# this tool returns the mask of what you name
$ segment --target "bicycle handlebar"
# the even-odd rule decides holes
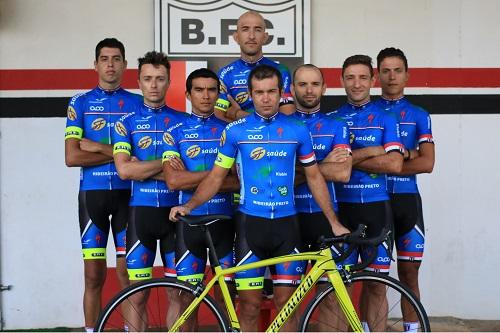
[[[336,243],[347,243],[349,246],[339,257],[334,260],[337,262],[341,262],[349,257],[350,254],[359,246],[370,246],[375,248],[368,259],[360,263],[352,265],[349,269],[353,271],[363,269],[369,265],[375,258],[377,254],[376,247],[389,238],[391,231],[385,226],[378,236],[371,238],[365,238],[366,236],[365,232],[367,228],[367,225],[360,224],[354,232],[347,234],[330,238],[325,238],[324,236],[320,236],[318,243],[320,244],[320,248],[326,248]]]

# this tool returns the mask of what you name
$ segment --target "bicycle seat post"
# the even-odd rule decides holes
[[[209,254],[210,262],[213,267],[217,266],[221,266],[220,265],[217,255],[208,225],[207,225],[202,226],[202,227],[205,233],[205,239],[209,250]]]

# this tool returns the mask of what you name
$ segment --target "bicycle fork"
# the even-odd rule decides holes
[[[332,270],[327,273],[329,279],[334,289],[337,300],[351,328],[355,332],[363,332],[362,324],[352,302],[351,298],[348,292],[344,283],[341,275],[335,266]],[[334,265],[332,261],[331,263],[332,267]]]

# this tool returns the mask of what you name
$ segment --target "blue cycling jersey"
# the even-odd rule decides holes
[[[88,92],[71,97],[67,112],[67,120],[65,132],[65,139],[75,138],[79,140],[86,138],[96,142],[107,144],[111,144],[111,138],[115,122],[121,117],[134,110],[136,106],[142,102],[142,97],[120,88],[110,91],[98,87]],[[130,189],[130,182],[121,180],[119,177],[113,162],[87,167],[82,167],[80,171],[80,190],[99,190]]]
[[[358,106],[348,103],[330,114],[335,117],[339,117],[346,121],[350,130],[350,141],[352,150],[373,146],[383,146],[387,153],[394,151],[400,152],[402,154],[404,151],[399,135],[398,124],[395,117],[385,112],[374,103],[370,102],[360,106]],[[349,182],[344,184],[340,183],[336,184],[337,201],[342,202],[361,203],[390,200],[387,189],[387,179],[386,174],[374,174],[353,168]]]
[[[401,140],[405,148],[410,150],[415,149],[422,143],[433,143],[433,139],[431,125],[431,120],[429,114],[423,109],[410,103],[405,97],[395,100],[388,100],[382,97],[376,101],[376,104],[384,110],[394,115],[398,121]],[[418,193],[418,187],[416,181],[416,175],[407,175],[403,176],[397,175],[388,175],[388,191],[391,193]]]
[[[290,91],[291,79],[290,73],[285,65],[279,64],[268,58],[263,57],[254,63],[246,62],[241,58],[220,69],[218,74],[221,84],[221,90],[215,108],[224,112],[230,107],[229,95],[238,103],[240,108],[247,112],[254,112],[254,106],[251,97],[249,96],[247,80],[252,69],[259,65],[268,65],[277,68],[280,72],[282,76],[283,86],[283,94],[280,103],[280,105],[293,103],[293,98]]]
[[[166,129],[184,120],[186,115],[176,111],[166,106],[155,108],[144,105],[137,107],[137,110],[121,118],[115,125],[115,130],[113,134],[114,149],[114,154],[123,153],[136,157],[141,161],[150,161],[162,158],[163,148],[163,144],[168,142],[168,137],[164,135]],[[142,181],[132,181],[132,189],[131,193],[130,206],[172,207],[178,204],[178,191],[169,190],[164,180],[149,179]]]
[[[313,147],[317,161],[322,161],[334,148],[343,148],[350,151],[349,136],[349,130],[347,124],[342,120],[327,116],[318,110],[308,113],[298,111],[292,116],[304,122],[310,131],[313,142]],[[305,183],[295,187],[295,201],[298,211],[302,213],[313,213],[322,211],[314,199],[308,185]],[[328,180],[327,185],[333,206],[336,212],[338,208],[336,197],[334,183]]]
[[[296,208],[294,202],[294,180],[296,159],[306,166],[316,163],[310,134],[306,126],[300,121],[295,118],[278,113],[269,118],[264,118],[256,112],[249,116],[229,124],[223,132],[221,138],[221,146],[215,164],[224,168],[230,168],[237,157],[237,169],[241,185],[239,210],[248,215],[272,219],[284,217],[296,214]]]
[[[213,115],[206,117],[199,116],[193,113],[181,123],[169,129],[164,135],[168,138],[164,147],[163,160],[164,162],[173,155],[181,158],[187,170],[193,172],[198,172],[211,170],[219,150],[219,146],[221,134],[227,123],[220,120]],[[194,209],[190,214],[193,215],[204,215],[215,214],[232,215],[232,193],[218,193],[204,204]],[[180,203],[184,204],[193,196],[194,191],[184,190],[180,192]]]

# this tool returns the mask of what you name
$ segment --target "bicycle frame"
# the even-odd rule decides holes
[[[307,252],[282,256],[234,267],[223,269],[219,265],[214,268],[215,274],[212,278],[200,292],[170,329],[170,331],[178,331],[180,327],[196,309],[202,300],[217,282],[219,283],[227,311],[231,327],[240,331],[240,325],[224,276],[251,269],[288,262],[303,261],[314,261],[315,263],[309,272],[303,279],[287,302],[279,312],[276,317],[265,332],[277,332],[283,325],[304,299],[308,293],[316,284],[321,277],[326,274],[335,290],[335,294],[342,310],[346,317],[352,330],[356,332],[363,332],[362,325],[345,286],[341,276],[332,257],[331,250],[327,248],[316,252]]]

